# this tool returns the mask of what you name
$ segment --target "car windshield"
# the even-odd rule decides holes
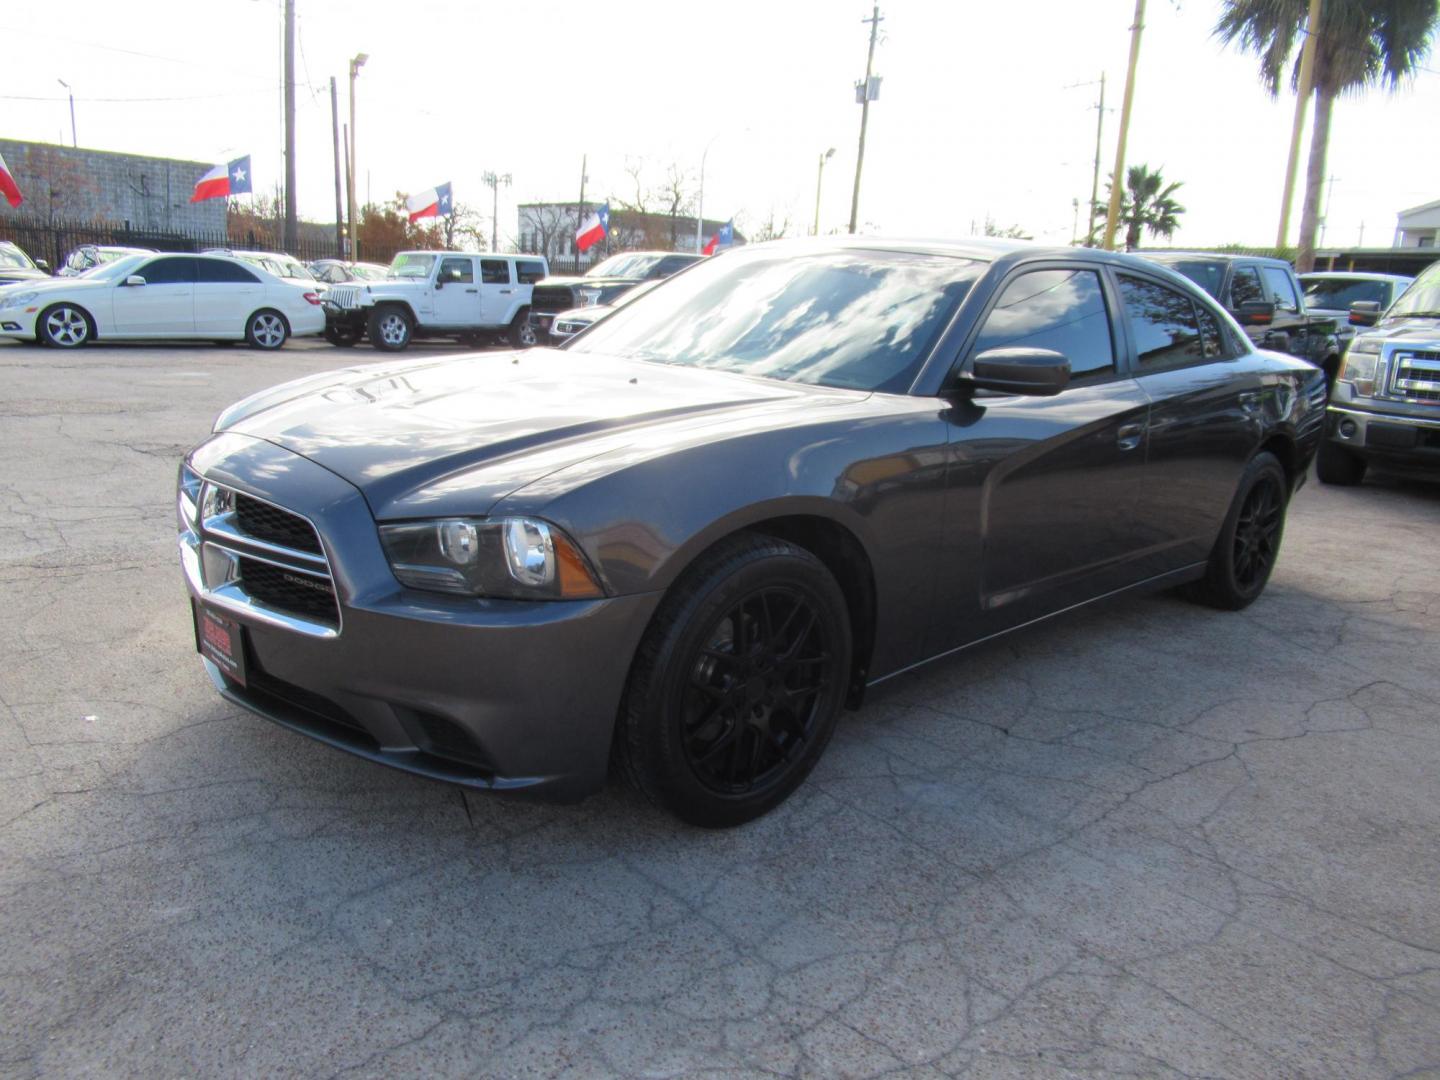
[[[348,268],[352,279],[371,281],[384,279],[389,272],[386,267],[370,264],[353,264]]]
[[[297,260],[278,256],[275,261],[279,268],[278,276],[289,278],[314,281],[315,277],[306,267]]]
[[[435,255],[406,253],[395,256],[388,268],[388,276],[400,278],[427,278],[435,264]]]
[[[698,367],[842,388],[903,393],[982,267],[976,261],[952,257],[884,251],[833,251],[799,255],[761,249],[724,254],[668,282],[661,300],[643,300],[621,308],[573,343],[578,352],[612,354],[662,363]]]
[[[1436,264],[1420,274],[1385,314],[1387,319],[1392,319],[1421,314],[1432,315],[1440,314],[1440,264]]]
[[[1384,307],[1389,297],[1389,282],[1334,278],[1314,278],[1306,277],[1302,279],[1306,307],[1313,309],[1346,310],[1355,302],[1375,302]]]
[[[101,249],[97,249],[96,254],[99,264],[107,264],[134,253],[121,249],[109,250]]]
[[[111,281],[120,280],[134,272],[135,268],[149,257],[147,254],[131,254],[122,256],[109,263],[96,265],[78,276],[93,280]]]
[[[584,276],[601,277],[642,278],[664,256],[651,254],[622,253],[610,257],[588,270]]]
[[[1224,276],[1225,267],[1223,263],[1209,260],[1160,258],[1155,260],[1196,283],[1214,298],[1220,299],[1220,291]]]
[[[34,265],[21,249],[11,244],[0,244],[0,268],[19,269],[35,269]]]

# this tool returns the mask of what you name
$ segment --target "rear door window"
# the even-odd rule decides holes
[[[1230,289],[1230,308],[1237,309],[1246,302],[1259,301],[1263,302],[1265,298],[1258,274],[1254,266],[1237,266],[1232,277]]]
[[[1265,280],[1273,293],[1276,309],[1295,313],[1299,311],[1299,300],[1290,274],[1281,268],[1267,266],[1262,268]]]
[[[516,264],[520,284],[534,284],[546,276],[546,263],[530,260],[519,260]]]
[[[1206,357],[1194,304],[1189,296],[1156,282],[1120,274],[1119,279],[1121,295],[1129,318],[1141,371],[1183,366],[1203,361]]]
[[[1072,377],[1097,377],[1114,373],[1115,359],[1110,322],[1098,273],[1087,269],[1055,269],[1026,272],[1008,282],[984,323],[971,353],[976,355],[991,348],[1024,347],[1048,349],[1064,354],[1070,361]]]
[[[219,260],[199,259],[197,263],[197,278],[200,283],[258,283],[259,279],[251,272],[238,264]]]

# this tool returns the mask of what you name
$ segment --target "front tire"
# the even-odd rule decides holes
[[[67,303],[61,303],[52,306],[41,313],[37,322],[38,336],[42,343],[59,348],[77,348],[91,341],[95,335],[94,323],[88,312],[78,306]]]
[[[252,314],[246,325],[246,341],[253,348],[269,351],[277,350],[285,344],[290,332],[288,324],[282,315],[272,310],[265,309]]]
[[[1362,481],[1367,470],[1367,464],[1365,460],[1327,439],[1321,443],[1316,460],[1316,475],[1322,483],[1337,486],[1355,486]]]
[[[325,339],[331,344],[338,347],[355,347],[359,341],[359,335],[353,331],[343,330],[328,325],[324,332]]]
[[[1252,459],[1243,474],[1236,494],[1209,559],[1204,578],[1182,590],[1188,599],[1223,610],[1241,610],[1254,602],[1264,590],[1278,557],[1284,527],[1288,490],[1285,472],[1274,455],[1264,451]]]
[[[373,346],[381,351],[402,351],[410,344],[413,331],[413,325],[408,315],[401,308],[391,306],[375,309],[368,318],[368,335]]]
[[[616,739],[616,755],[631,781],[650,799],[692,825],[729,828],[760,817],[786,799],[808,776],[834,732],[848,683],[852,643],[845,599],[830,572],[812,553],[780,539],[742,533],[701,558],[670,591],[642,641],[631,672]]]

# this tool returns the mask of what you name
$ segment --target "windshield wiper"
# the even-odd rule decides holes
[[[1440,310],[1421,310],[1419,311],[1409,311],[1401,313],[1392,313],[1391,319],[1408,318],[1440,318]]]

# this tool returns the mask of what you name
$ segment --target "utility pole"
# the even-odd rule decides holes
[[[1117,148],[1104,239],[1101,247],[1106,250],[1113,250],[1116,231],[1118,226],[1125,180],[1125,153],[1133,101],[1144,15],[1145,0],[1136,0],[1134,23],[1131,28],[1131,45],[1127,75],[1123,98]]]
[[[332,108],[332,131],[334,154],[335,192],[335,204],[336,222],[335,226],[336,248],[336,257],[343,260],[345,256],[344,233],[345,235],[344,214],[342,206],[342,177],[340,151],[340,129],[338,107],[338,95],[336,78],[332,76],[330,80],[330,92]]]
[[[1333,186],[1338,178],[1332,174],[1327,180],[1324,212],[1320,219],[1319,238],[1319,246],[1323,248],[1328,218],[1333,199]]]
[[[864,84],[856,88],[862,107],[862,112],[849,230],[850,234],[854,234],[857,230],[859,197],[864,156],[869,104],[877,92],[873,84],[873,60],[878,34],[878,25],[882,20],[877,3],[873,5],[872,17],[861,21],[870,23],[870,33]]]
[[[354,186],[351,165],[352,159],[348,125],[342,125],[342,138],[344,154],[346,202],[349,215],[347,219],[346,238],[343,257],[355,261],[353,241],[355,236],[354,227]]]
[[[356,216],[358,178],[356,166],[356,108],[355,89],[356,77],[359,70],[368,60],[368,54],[358,53],[349,62],[349,100],[350,122],[348,127],[347,154],[350,181],[349,186],[349,219],[350,259],[357,262],[360,258],[360,250]]]
[[[1283,249],[1287,244],[1291,207],[1297,177],[1301,143],[1309,102],[1313,89],[1314,58],[1320,23],[1322,0],[1310,0],[1298,76],[1297,97],[1284,185],[1276,246]]]
[[[498,187],[502,184],[509,187],[512,182],[511,174],[498,175],[493,172],[486,172],[482,178],[484,183],[492,188],[493,197],[492,208],[492,236],[491,251],[498,251]]]
[[[293,252],[297,246],[298,223],[296,201],[295,125],[295,11],[294,0],[285,0],[284,7],[285,31],[284,56],[285,159],[285,198],[284,247],[287,252]]]
[[[582,153],[582,173],[580,183],[579,200],[577,204],[576,229],[575,234],[572,234],[571,243],[575,245],[576,272],[579,273],[580,267],[580,252],[574,238],[584,223],[586,169],[588,155]]]
[[[1089,222],[1085,246],[1092,248],[1095,244],[1095,219],[1097,211],[1098,193],[1098,180],[1100,169],[1102,147],[1106,73],[1102,71],[1097,109],[1097,130],[1089,214]]]

